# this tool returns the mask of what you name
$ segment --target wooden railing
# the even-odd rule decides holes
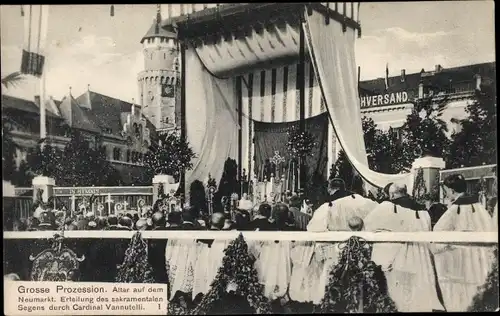
[[[210,231],[142,231],[142,237],[146,239],[181,239],[185,240],[204,239],[231,240],[235,239],[241,233],[246,240],[271,241],[304,241],[327,242],[338,242],[347,240],[350,236],[357,236],[362,238],[369,242],[415,242],[477,244],[498,244],[498,232],[349,232],[323,232],[319,233],[307,232],[267,232],[261,231],[257,232],[223,231],[218,232]],[[31,231],[29,232],[4,232],[3,238],[12,240],[19,239],[45,239],[53,237],[56,234],[63,234],[65,238],[72,239],[129,239],[137,232],[133,231],[67,231],[63,232],[57,231]]]

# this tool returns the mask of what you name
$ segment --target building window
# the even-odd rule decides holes
[[[164,59],[166,59],[166,53],[164,53]]]
[[[399,141],[403,140],[402,139],[402,128],[400,127],[396,128],[391,128],[392,135]]]
[[[119,161],[120,159],[121,161],[121,150],[118,148],[114,148],[113,151],[113,160]]]
[[[130,162],[131,158],[131,151],[129,150],[127,150],[126,155],[126,161],[129,162]]]

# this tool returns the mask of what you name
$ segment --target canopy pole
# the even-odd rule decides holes
[[[238,132],[238,168],[237,173],[238,171],[239,187],[240,197],[242,196],[243,192],[242,166],[243,159],[242,146],[242,89],[242,76],[238,76],[236,79],[237,106],[238,116],[238,126],[239,124]]]
[[[180,111],[181,117],[181,132],[180,130],[181,135],[181,139],[185,141],[187,140],[186,119],[186,61],[185,55],[186,53],[186,44],[184,41],[180,43],[181,53],[181,107]],[[184,205],[185,201],[186,186],[185,179],[185,170],[182,170],[180,176],[180,185],[181,201],[181,205]]]
[[[297,80],[299,87],[299,94],[300,98],[299,102],[300,112],[300,131],[301,133],[305,132],[305,37],[303,25],[304,20],[301,16],[300,24],[301,22],[300,31],[300,37],[299,42],[300,47],[299,54],[299,75]],[[304,157],[300,157],[299,174],[299,193],[303,189],[305,189],[305,164]]]

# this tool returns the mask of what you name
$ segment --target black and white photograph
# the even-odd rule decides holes
[[[36,4],[0,5],[4,304],[6,315],[211,315],[450,312],[490,312],[499,311],[496,72],[495,45],[495,2],[481,1],[171,4]]]

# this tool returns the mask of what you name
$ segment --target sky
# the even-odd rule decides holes
[[[360,9],[360,20],[362,28],[362,37],[356,40],[356,62],[361,68],[361,80],[384,77],[387,63],[390,75],[399,75],[404,68],[407,73],[419,72],[423,68],[427,70],[432,69],[438,64],[446,68],[495,60],[494,13],[494,1],[472,1],[392,2],[362,2]],[[140,41],[151,25],[156,15],[156,4],[143,5],[115,5],[115,16],[110,17],[110,5],[51,5],[48,32],[47,62],[46,66],[47,74],[46,86],[48,94],[59,100],[68,93],[71,86],[72,95],[78,96],[90,86],[90,90],[128,101],[138,98],[137,74],[143,69],[143,55]],[[19,70],[23,40],[23,22],[20,5],[0,5],[1,38],[1,77]],[[27,80],[16,88],[2,92],[31,100],[38,89],[35,80]]]

